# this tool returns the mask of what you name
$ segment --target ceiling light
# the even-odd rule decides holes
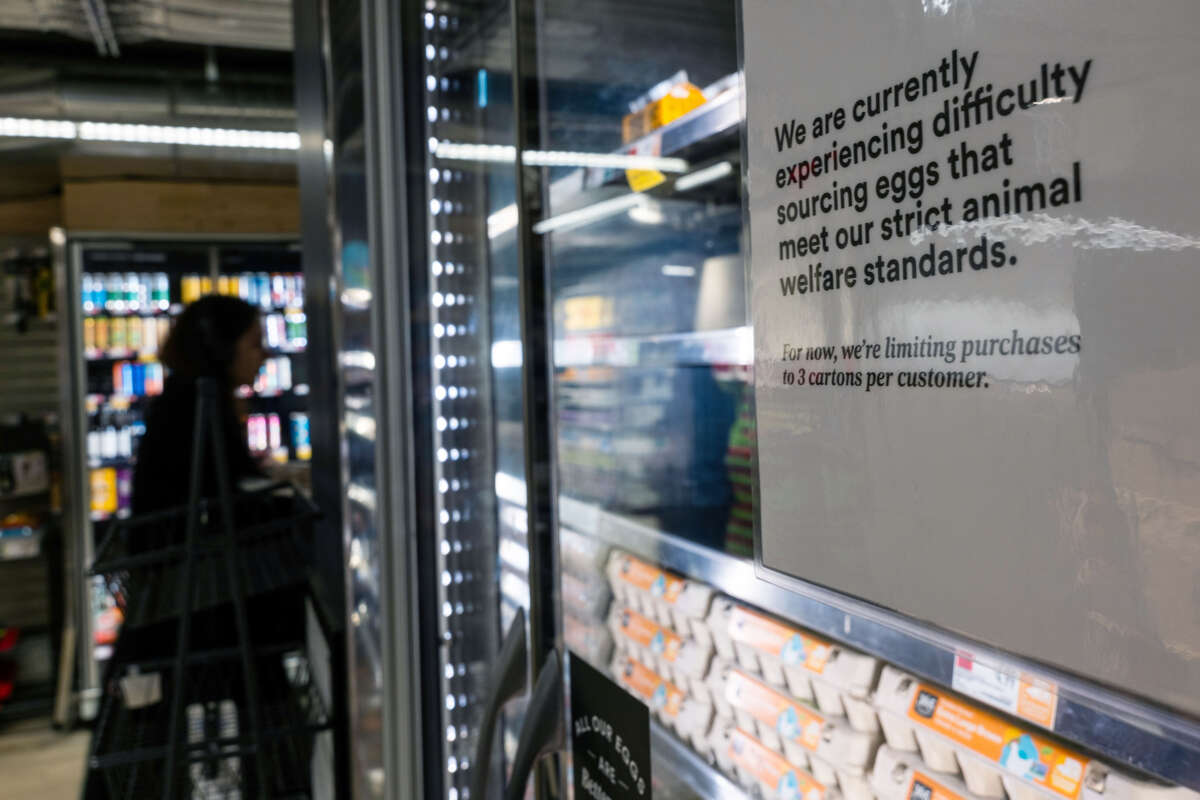
[[[157,125],[90,121],[76,122],[64,120],[3,117],[0,121],[0,136],[8,137],[142,143],[263,149],[296,150],[300,147],[300,135],[293,131],[270,131]]]

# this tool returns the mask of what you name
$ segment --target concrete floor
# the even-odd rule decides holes
[[[87,730],[78,730],[65,734],[54,729],[48,718],[24,720],[0,728],[0,800],[75,800],[79,797],[90,734]]]

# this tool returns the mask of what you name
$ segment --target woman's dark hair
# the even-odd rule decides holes
[[[223,382],[227,380],[229,368],[234,358],[237,340],[258,320],[258,312],[255,307],[238,298],[219,295],[208,295],[189,304],[177,320],[160,352],[160,361],[175,374],[186,378],[213,377]]]

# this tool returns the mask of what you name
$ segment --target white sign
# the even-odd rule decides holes
[[[1187,0],[1131,4],[1124,0],[742,0],[751,281],[761,502],[759,559],[767,575],[819,583],[1193,713],[1200,712],[1200,534],[1200,82],[1200,4]]]

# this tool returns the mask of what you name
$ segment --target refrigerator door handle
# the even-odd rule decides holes
[[[470,782],[470,797],[484,799],[497,719],[501,708],[508,702],[523,692],[527,686],[527,639],[525,610],[518,608],[498,654],[494,682],[484,708]]]
[[[539,674],[529,701],[513,761],[511,778],[504,791],[504,800],[521,800],[525,795],[526,785],[536,763],[540,757],[565,748],[564,713],[564,691],[561,659],[558,652],[553,651]]]

